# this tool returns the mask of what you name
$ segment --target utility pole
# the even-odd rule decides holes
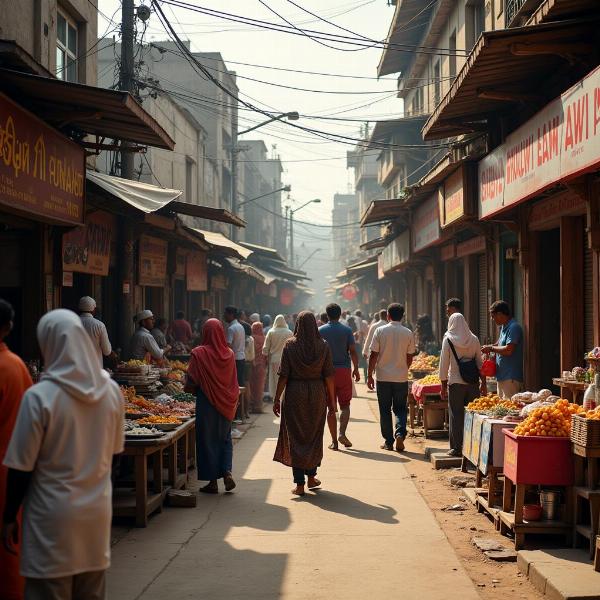
[[[293,225],[293,221],[294,211],[290,208],[289,215],[289,222],[290,244],[290,266],[294,269],[294,244]]]
[[[120,304],[119,317],[119,336],[124,358],[129,358],[129,343],[132,333],[134,314],[134,235],[132,222],[125,219],[120,219],[119,235],[121,252],[120,267],[120,280],[121,288],[119,296]],[[122,0],[121,46],[120,89],[132,93],[134,89],[134,21],[135,15],[134,0]],[[132,152],[126,150],[128,143],[122,142],[121,161],[120,177],[132,180],[134,173],[134,162]]]

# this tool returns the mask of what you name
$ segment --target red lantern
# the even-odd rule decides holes
[[[350,301],[355,299],[357,295],[358,292],[357,287],[351,284],[347,284],[342,290],[342,297],[346,300]]]
[[[290,288],[283,288],[280,292],[280,302],[282,306],[291,306],[294,301],[294,291]]]

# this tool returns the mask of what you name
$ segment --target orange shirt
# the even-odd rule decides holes
[[[0,343],[0,516],[4,510],[6,487],[7,468],[1,464],[10,440],[24,392],[33,384],[26,366],[18,356],[10,351],[5,343]],[[19,558],[7,552],[0,545],[0,579],[3,589],[3,598],[10,600],[20,600],[23,596],[24,581],[19,574]]]

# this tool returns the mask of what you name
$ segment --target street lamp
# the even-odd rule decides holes
[[[321,199],[313,199],[308,201],[299,207],[295,209],[289,209],[289,220],[290,242],[290,265],[293,269],[294,265],[294,249],[293,226],[293,222],[294,214],[303,208],[307,206],[312,203],[321,203]]]
[[[291,121],[299,120],[300,116],[298,112],[294,111],[289,112],[274,116],[252,127],[237,133],[238,137],[239,136],[250,132],[254,130],[272,122],[286,118]]]
[[[248,199],[238,203],[237,206],[238,208],[246,204],[262,198],[282,191],[289,192],[291,191],[291,185],[286,185],[278,189],[270,191],[264,194],[258,196],[254,198]]]

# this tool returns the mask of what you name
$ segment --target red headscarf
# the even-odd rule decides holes
[[[204,323],[202,336],[203,344],[193,349],[188,369],[188,374],[207,396],[211,404],[216,408],[218,412],[230,421],[235,417],[239,394],[239,390],[234,353],[227,345],[222,324],[219,320],[211,318]]]
[[[263,346],[264,346],[265,337],[262,323],[258,322],[254,322],[251,327],[252,332],[252,336],[254,340],[255,352],[255,357],[254,364],[258,365],[265,361],[262,355]]]

